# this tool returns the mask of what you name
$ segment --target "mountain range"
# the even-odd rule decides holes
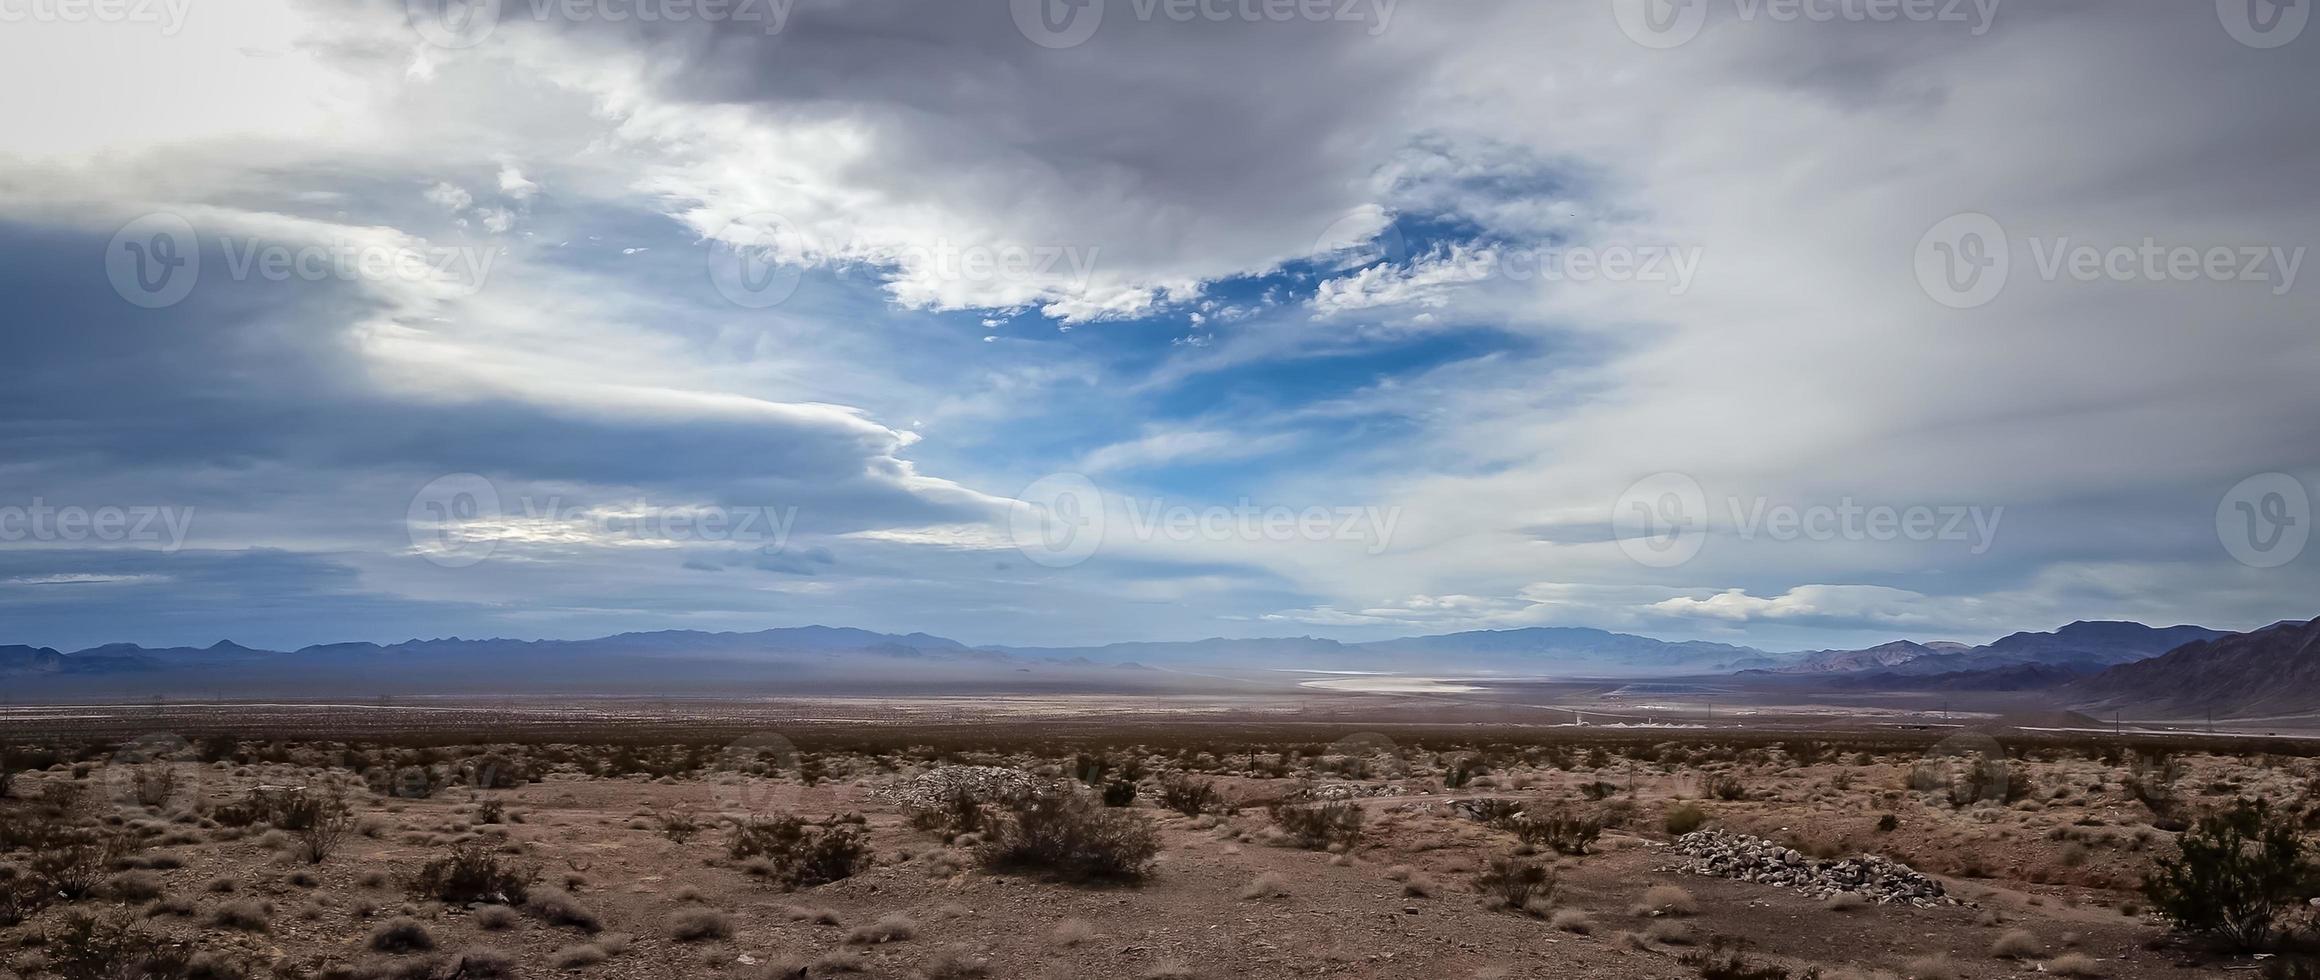
[[[2072,623],[2049,632],[2018,632],[1983,645],[1899,640],[1860,649],[1779,653],[1704,641],[1670,641],[1587,628],[1541,627],[1417,636],[1358,643],[1306,637],[1120,643],[1081,647],[974,646],[926,633],[891,634],[841,627],[807,626],[747,632],[657,631],[575,640],[415,639],[389,644],[349,641],[274,652],[222,641],[206,647],[145,647],[120,642],[69,652],[43,647],[0,645],[0,689],[15,698],[201,694],[334,696],[436,693],[709,694],[1029,690],[1136,692],[1246,690],[1252,676],[1270,671],[1618,679],[1725,675],[1744,686],[1826,691],[2043,691],[2067,703],[2191,716],[2320,713],[2320,625],[2291,621],[2243,635],[2199,627],[2099,621]]]

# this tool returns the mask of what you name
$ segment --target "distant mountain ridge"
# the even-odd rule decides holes
[[[222,640],[207,647],[148,648],[118,642],[66,653],[45,647],[0,646],[0,676],[19,686],[52,683],[83,690],[338,690],[389,689],[501,690],[536,684],[578,691],[595,684],[608,693],[666,684],[694,687],[832,685],[875,682],[943,684],[1008,677],[1027,682],[1069,677],[1150,686],[1191,676],[1184,671],[1369,671],[1401,673],[1623,678],[1718,674],[1891,678],[1899,688],[1990,685],[1987,690],[2058,684],[2109,665],[2142,659],[2185,637],[2205,639],[2226,635],[2199,627],[2072,623],[2050,633],[2019,632],[1984,646],[1900,640],[1860,650],[1777,654],[1721,642],[1673,641],[1582,627],[1535,627],[1417,636],[1354,643],[1311,637],[1129,642],[1082,647],[973,646],[924,632],[893,634],[845,627],[799,626],[746,632],[650,631],[574,640],[415,638],[394,643],[350,642],[317,644],[286,652],[261,650]],[[2025,665],[2050,669],[2001,673]],[[1940,679],[1901,683],[1906,676]]]
[[[2115,666],[2065,687],[2062,692],[2091,706],[2163,712],[2186,718],[2211,713],[2219,717],[2299,714],[2320,711],[2320,619],[2305,621],[2287,621],[2259,630],[2192,642],[2156,658]]]
[[[1951,643],[1920,643],[1904,640],[1858,650],[1814,651],[1772,671],[1785,674],[1843,673],[1865,671],[1917,676],[1955,675],[2033,665],[2056,669],[2050,671],[2012,674],[2017,684],[2038,677],[2060,680],[2154,657],[2186,644],[2231,635],[2223,631],[2188,625],[2157,627],[2122,621],[2077,621],[2050,632],[2018,632],[1981,646],[1970,647]]]

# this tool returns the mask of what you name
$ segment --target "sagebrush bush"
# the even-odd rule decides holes
[[[1157,799],[1163,807],[1187,816],[1196,816],[1218,805],[1220,796],[1211,781],[1178,773],[1162,778]]]
[[[2158,910],[2186,931],[2209,934],[2234,949],[2260,949],[2268,941],[2277,909],[2292,903],[2313,878],[2296,822],[2289,814],[2274,812],[2266,800],[2241,800],[2223,810],[2205,815],[2177,839],[2178,857],[2158,859],[2144,881],[2144,892]]]
[[[1075,791],[1060,789],[1021,800],[992,824],[988,838],[980,845],[979,856],[986,865],[996,868],[1037,868],[1071,879],[1139,880],[1147,874],[1159,850],[1159,837],[1148,818],[1136,811],[1100,807]]]
[[[397,916],[379,924],[369,933],[368,946],[375,951],[397,954],[427,951],[435,948],[436,940],[424,923],[406,916]]]
[[[461,905],[479,902],[513,905],[524,902],[539,873],[536,867],[519,864],[501,855],[487,842],[475,840],[452,845],[448,854],[427,861],[413,877],[409,888],[413,895]]]
[[[1477,891],[1504,906],[1518,910],[1526,908],[1534,899],[1542,901],[1551,899],[1557,885],[1557,879],[1553,871],[1542,862],[1515,856],[1502,855],[1492,857],[1487,866],[1474,876],[1473,883]]]
[[[525,903],[526,911],[553,925],[573,927],[587,934],[602,931],[602,921],[594,912],[569,893],[558,889],[532,889]]]
[[[1350,848],[1358,843],[1364,821],[1364,812],[1354,804],[1341,802],[1307,804],[1276,804],[1267,811],[1277,826],[1301,847],[1317,850],[1343,847]]]
[[[809,887],[852,877],[868,856],[868,845],[860,829],[847,823],[812,824],[793,816],[766,818],[752,818],[736,826],[728,843],[728,854],[737,860],[764,861],[768,865],[762,875],[790,889]]]
[[[1705,811],[1696,804],[1684,803],[1669,807],[1663,817],[1664,829],[1671,835],[1681,835],[1691,833],[1703,825],[1707,819]]]

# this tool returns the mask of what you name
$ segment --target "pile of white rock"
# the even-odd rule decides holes
[[[1691,859],[1683,871],[1698,875],[1735,879],[1793,888],[1819,899],[1847,891],[1879,904],[1905,904],[1917,907],[1963,904],[1947,896],[1941,883],[1900,863],[1873,854],[1833,860],[1812,859],[1795,850],[1762,838],[1714,830],[1703,830],[1678,837],[1673,849]]]
[[[979,801],[997,802],[1032,795],[1041,789],[1041,781],[1017,769],[987,766],[940,766],[883,789],[878,795],[905,809],[918,810],[943,809],[963,790]]]

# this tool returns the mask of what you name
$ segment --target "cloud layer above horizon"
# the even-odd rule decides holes
[[[253,643],[831,624],[1028,645],[1308,633],[1343,638],[1570,624],[1789,649],[1993,636],[2109,617],[2241,629],[2320,614],[2320,555],[2303,551],[2320,482],[2320,271],[2301,267],[2320,214],[2320,28],[2235,21],[2236,3],[1355,3],[540,0],[364,0],[178,0],[10,22],[1,33],[0,287],[11,376],[0,400],[0,643]]]

